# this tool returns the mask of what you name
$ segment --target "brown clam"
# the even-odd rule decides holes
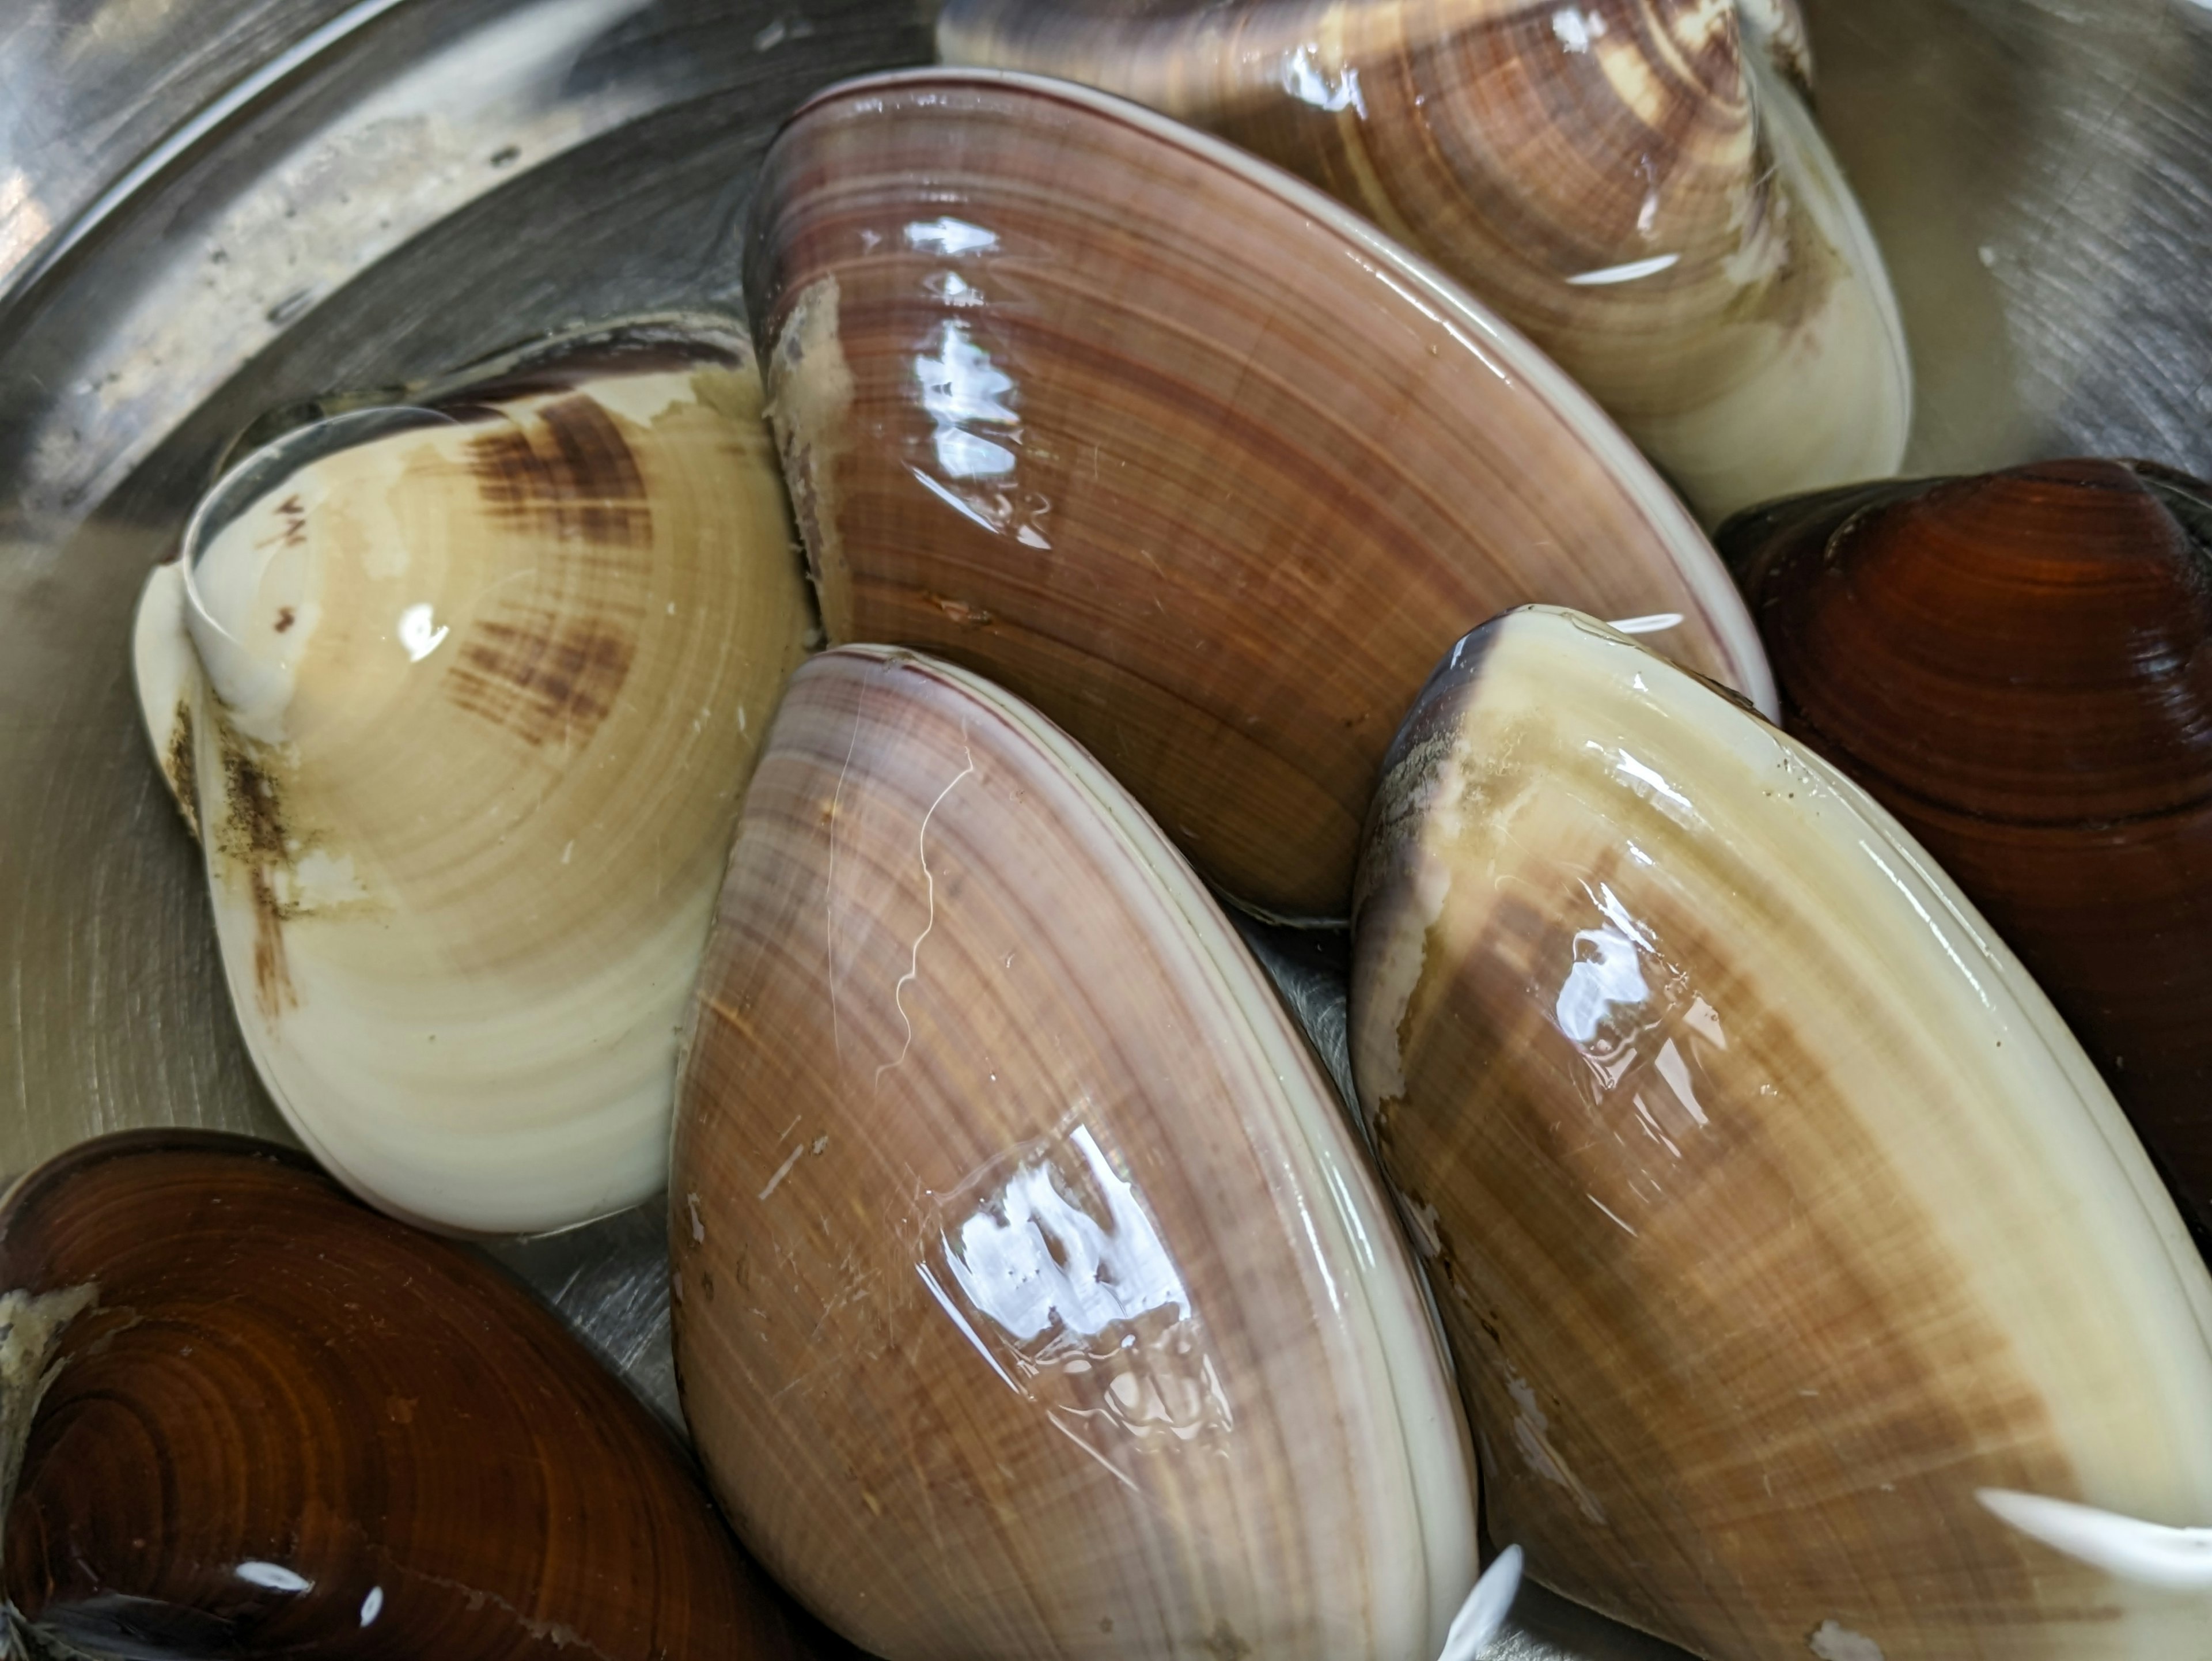
[[[740,1534],[778,1578],[845,1635],[893,1661],[1043,1661],[1214,1654],[1305,1661],[1432,1661],[1474,1577],[1474,1468],[1455,1396],[1405,1245],[1331,1089],[1225,917],[1157,828],[1091,758],[1021,702],[957,668],[883,648],[844,648],[813,659],[793,678],[748,794],[699,990],[679,1091],[671,1203],[676,1357],[685,1411],[707,1470]]]
[[[1328,189],[1490,302],[1592,392],[1711,521],[1763,498],[1894,472],[1904,453],[1912,395],[1903,332],[1879,251],[1801,96],[1811,67],[1795,0],[950,0],[937,25],[945,58],[1068,76],[1121,94],[1226,136]]]
[[[1219,141],[1102,94],[1024,76],[939,70],[877,77],[829,91],[800,111],[769,153],[752,214],[746,283],[769,377],[770,406],[830,638],[920,644],[989,674],[1061,725],[1127,786],[1206,874],[1242,901],[1286,916],[1342,916],[1364,810],[1389,733],[1437,655],[1464,629],[1529,599],[1571,603],[1639,630],[1678,660],[1765,703],[1771,689],[1741,601],[1688,514],[1588,398],[1509,326],[1329,198]]]
[[[4,1588],[21,1652],[93,1658],[437,1657],[442,1661],[581,1654],[611,1661],[847,1655],[742,1558],[666,1431],[528,1293],[476,1257],[366,1210],[290,1151],[237,1137],[166,1131],[131,1133],[83,1144],[33,1173],[0,1206],[0,1409],[13,1500],[6,1513]]]
[[[1874,794],[1941,862],[2033,972],[2096,1063],[2200,1232],[2212,1230],[2212,486],[2146,464],[2065,459],[1978,478],[1915,481],[1763,508],[1736,520],[1722,535],[1775,659],[1787,727]]]
[[[1479,1436],[1490,1531],[1523,1545],[1535,1579],[1714,1660],[2202,1661],[2212,1650],[2202,1604],[2063,1556],[2006,1519],[2078,1502],[2154,1524],[2197,1524],[2212,1510],[2212,1281],[2112,1098],[2045,1000],[1948,880],[1875,802],[1805,747],[1620,636],[1574,614],[1536,607],[1508,614],[1462,641],[1424,691],[1395,747],[1363,867],[1351,998],[1354,1071],[1384,1167],[1424,1251]]]

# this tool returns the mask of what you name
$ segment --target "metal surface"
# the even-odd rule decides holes
[[[1885,249],[1915,356],[1918,398],[1907,472],[1972,471],[2067,453],[2137,455],[2212,473],[2212,311],[2206,307],[2204,260],[2212,245],[2212,11],[2200,0],[1805,0],[1816,52],[1819,112]]]
[[[830,79],[927,57],[926,24],[908,0],[15,0],[0,16],[0,1172],[19,1171],[87,1135],[166,1122],[283,1135],[240,1047],[217,964],[199,865],[139,735],[125,662],[131,602],[229,437],[267,407],[337,387],[381,384],[441,369],[547,326],[645,307],[737,304],[735,241],[759,152],[784,112]],[[1825,120],[1888,254],[1917,362],[1915,470],[1981,467],[2071,450],[2134,453],[2212,472],[2212,325],[2201,271],[2212,236],[2212,12],[2190,0],[1808,0]],[[572,1234],[497,1248],[664,1414],[672,1414],[659,1211],[652,1206]],[[1646,1661],[1673,1653],[1532,1591],[1494,1657]],[[1326,970],[1282,950],[1296,1006],[1330,1023]]]

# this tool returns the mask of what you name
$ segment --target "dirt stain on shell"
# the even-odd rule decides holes
[[[189,699],[179,700],[167,748],[162,757],[163,770],[190,831],[196,841],[203,839],[198,805],[194,716]]]
[[[297,1007],[297,997],[289,971],[282,928],[294,910],[278,898],[272,878],[274,867],[289,860],[289,842],[280,794],[272,773],[250,754],[244,742],[226,729],[222,735],[227,815],[218,835],[218,850],[246,870],[255,920],[253,977],[257,1001],[264,1018],[273,1022],[286,1009]]]
[[[801,533],[809,573],[825,628],[841,637],[849,637],[852,614],[851,574],[842,551],[836,472],[846,447],[846,429],[856,386],[839,334],[840,290],[836,277],[824,277],[810,284],[794,301],[777,335],[768,370],[768,416],[778,443],[790,503]]]

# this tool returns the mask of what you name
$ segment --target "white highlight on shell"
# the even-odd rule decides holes
[[[2154,1524],[2074,1502],[2009,1490],[1985,1488],[1976,1491],[1982,1506],[2011,1527],[2054,1549],[2126,1581],[2171,1590],[2212,1591],[2212,1528],[2180,1528]]]
[[[1678,627],[1685,621],[1684,615],[1677,611],[1665,611],[1609,621],[1607,626],[1624,635],[1635,636],[1661,632]]]
[[[1972,987],[1985,1007],[1994,1008],[1988,993],[1953,944],[1948,934],[1912,891],[1869,842],[1861,839],[1859,845],[1867,856],[1897,890],[1924,924],[1932,937]]]
[[[1574,938],[1576,959],[1554,1001],[1553,1020],[1559,1031],[1577,1046],[1591,1043],[1615,1009],[1637,1009],[1647,1002],[1652,995],[1642,971],[1642,957],[1637,940],[1614,924],[1578,932]]]
[[[1571,286],[1607,286],[1634,281],[1663,272],[1676,265],[1680,259],[1679,253],[1668,253],[1577,274],[1564,279]]]
[[[1175,1323],[1194,1318],[1194,1302],[1166,1243],[1132,1183],[1117,1172],[1088,1125],[1078,1123],[1067,1138],[1107,1208],[1104,1219],[1061,1192],[1066,1181],[1048,1158],[1025,1162],[958,1226],[957,1242],[946,1238],[945,1267],[967,1299],[1019,1344],[1059,1331],[1086,1338],[1137,1323],[1144,1315],[1172,1311]]]
[[[1552,20],[1553,33],[1564,48],[1570,52],[1584,53],[1589,51],[1593,40],[1602,37],[1607,29],[1602,15],[1595,12],[1586,13],[1576,7],[1569,6],[1554,12]]]
[[[1659,772],[1622,749],[1614,751],[1614,772],[1630,782],[1630,787],[1681,824],[1694,823],[1695,809],[1692,802]]]
[[[372,1624],[381,1613],[385,1599],[383,1590],[380,1585],[372,1588],[365,1598],[361,1610],[360,1625],[365,1628]]]
[[[1364,119],[1369,115],[1355,66],[1339,66],[1334,73],[1321,63],[1315,46],[1309,45],[1285,58],[1282,69],[1282,88],[1293,98],[1319,110],[1334,113],[1351,108]]]
[[[398,625],[398,638],[408,654],[410,662],[419,662],[435,650],[450,632],[448,625],[434,625],[433,606],[426,603],[410,605],[402,614]]]
[[[979,424],[1003,429],[1013,441],[1019,442],[1020,421],[1007,400],[1016,388],[1012,379],[995,365],[963,322],[945,321],[933,350],[916,355],[913,368],[920,401],[935,425],[934,445],[939,465],[953,479],[994,478],[1013,472],[1017,461],[1013,451],[972,429]]]
[[[1585,1197],[1608,1219],[1633,1238],[1638,1236],[1638,1232],[1635,1228],[1593,1195],[1586,1194]]]
[[[1831,1620],[1826,1620],[1808,1638],[1808,1648],[1820,1661],[1886,1661],[1882,1651],[1873,1640]]]
[[[257,1560],[249,1560],[236,1566],[234,1572],[236,1577],[248,1583],[265,1589],[289,1593],[300,1593],[313,1590],[313,1583],[293,1571],[280,1565]]]
[[[932,222],[910,222],[903,229],[908,247],[952,255],[988,251],[997,247],[998,239],[995,234],[969,222],[946,216]]]
[[[1508,1546],[1481,1574],[1452,1623],[1437,1661],[1476,1661],[1501,1628],[1516,1597],[1522,1573],[1523,1554],[1518,1545]]]

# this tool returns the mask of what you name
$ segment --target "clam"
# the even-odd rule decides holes
[[[139,684],[155,748],[201,834],[232,998],[261,1076],[300,1137],[351,1189],[390,1213],[447,1231],[522,1233],[573,1224],[639,1202],[662,1185],[678,1028],[754,751],[811,624],[747,345],[726,330],[682,319],[568,336],[392,405],[347,411],[290,431],[232,471],[198,511],[182,560],[155,572],[138,618]]]
[[[1329,1086],[1223,914],[1157,828],[1093,759],[1022,702],[956,667],[884,648],[844,648],[814,658],[794,677],[748,794],[703,970],[681,1077],[670,1196],[675,1354],[688,1422],[725,1512],[770,1571],[836,1628],[890,1661],[1265,1655],[1285,1661],[1432,1661],[1474,1578],[1474,1469],[1455,1398],[1401,1238]]]
[[[2200,1661],[2212,1651],[2202,1604],[2112,1577],[2016,1529],[1982,1501],[1984,1492],[2094,1506],[2157,1525],[2197,1524],[2212,1510],[2212,1283],[2126,1122],[2045,999],[1957,890],[1880,806],[1809,750],[1610,630],[1563,611],[1532,607],[1497,619],[1456,646],[1419,699],[1393,751],[1361,873],[1352,1000],[1354,1074],[1386,1172],[1425,1257],[1479,1436],[1490,1531],[1523,1545],[1533,1579],[1716,1661],[1806,1654],[1830,1661]]]
[[[1595,0],[1549,7],[1476,0],[1419,6],[1370,0],[949,0],[937,27],[945,58],[1064,76],[1107,88],[1226,136],[1331,192],[1488,301],[1590,391],[1710,520],[1764,498],[1895,472],[1904,453],[1912,400],[1902,326],[1878,248],[1798,90],[1811,71],[1795,0]]]
[[[521,1287],[462,1249],[411,1232],[356,1204],[297,1153],[240,1137],[156,1130],[81,1144],[17,1185],[0,1209],[0,1433],[11,1493],[1,1573],[17,1653],[84,1658],[427,1657],[479,1660],[581,1653],[611,1661],[847,1655],[743,1559],[669,1434]]]
[[[768,155],[750,228],[746,287],[769,381],[770,407],[830,638],[920,645],[989,675],[1060,724],[1130,789],[1206,874],[1241,901],[1281,917],[1342,917],[1364,817],[1389,733],[1437,654],[1463,630],[1529,599],[1568,602],[1637,629],[1687,666],[1765,701],[1771,684],[1741,601],[1689,516],[1595,406],[1519,335],[1330,199],[1224,143],[1103,94],[1017,76],[927,70],[846,84],[804,106]]]
[[[2203,944],[2212,926],[2212,487],[2146,464],[2066,459],[1973,478],[1927,479],[1778,505],[1735,520],[1723,536],[1776,660],[1787,728],[1874,794],[1934,855],[2027,966],[2081,1040],[2201,1232],[2212,1229],[2212,972]]]

